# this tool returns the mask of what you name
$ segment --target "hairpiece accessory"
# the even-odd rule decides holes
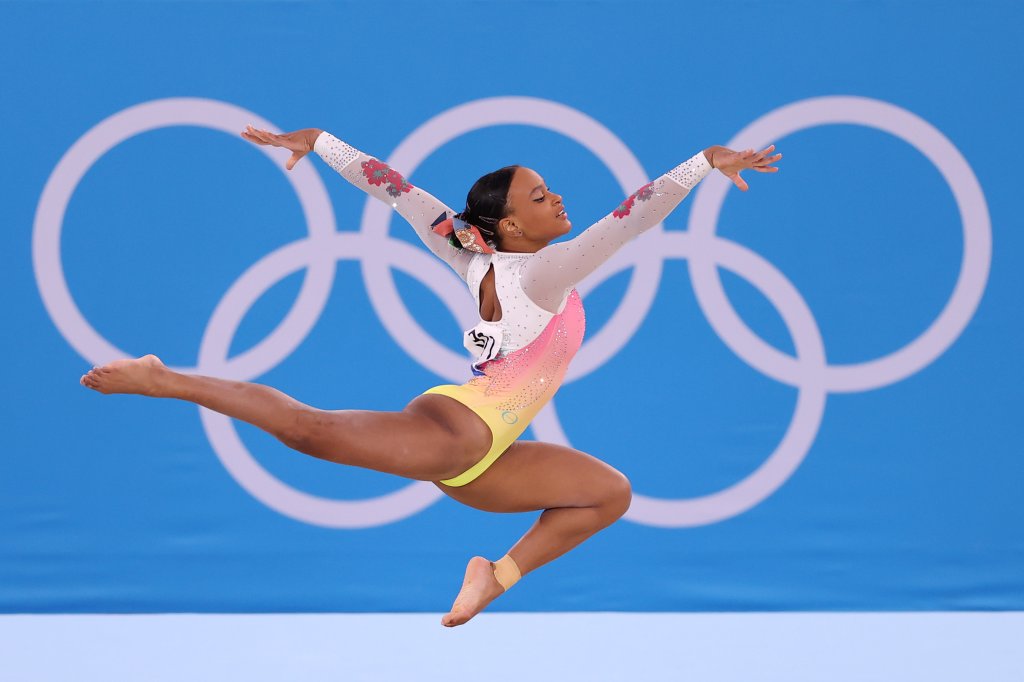
[[[478,253],[488,254],[496,252],[485,241],[478,228],[464,221],[457,217],[445,218],[445,214],[441,214],[432,225],[434,232],[448,238],[454,232],[463,248]]]

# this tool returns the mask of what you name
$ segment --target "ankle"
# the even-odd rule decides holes
[[[152,397],[165,398],[180,398],[187,399],[185,395],[186,376],[173,371],[164,367],[153,370],[151,377],[150,391],[149,395]]]
[[[517,564],[512,557],[506,554],[500,560],[491,563],[495,578],[505,591],[509,589],[519,581],[521,577],[521,572]]]

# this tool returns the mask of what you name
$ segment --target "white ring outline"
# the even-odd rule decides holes
[[[952,191],[962,221],[964,248],[958,280],[946,305],[932,324],[913,341],[881,358],[860,363],[825,365],[826,385],[830,392],[857,392],[883,387],[911,376],[935,360],[953,344],[971,320],[985,290],[991,259],[991,227],[987,204],[977,178],[960,152],[940,131],[919,116],[887,102],[862,97],[830,96],[798,101],[769,112],[744,128],[728,144],[734,148],[760,148],[795,132],[822,125],[851,124],[877,129],[895,136],[917,149],[936,167]],[[734,353],[764,374],[788,385],[799,385],[800,369],[792,357],[771,346],[749,329],[728,300],[712,261],[699,257],[692,261],[694,289],[699,305],[717,333]],[[691,210],[688,229],[697,239],[713,235],[730,182],[722,176],[710,177],[699,188]]]
[[[107,152],[125,140],[147,131],[176,126],[203,127],[236,135],[249,122],[268,129],[275,129],[273,125],[249,111],[228,103],[198,98],[169,98],[142,103],[125,109],[100,122],[75,142],[63,156],[48,179],[38,203],[34,224],[32,246],[34,274],[44,305],[63,338],[83,357],[96,366],[131,355],[121,350],[102,337],[84,317],[71,296],[62,266],[60,240],[64,217],[72,195],[87,171]],[[217,367],[175,368],[181,371],[215,371],[226,377],[242,379],[257,376],[269,370],[298,347],[323,310],[334,278],[334,261],[318,257],[311,265],[292,309],[265,339],[225,364]],[[307,224],[309,239],[328,240],[335,230],[333,208],[320,176],[309,166],[286,175],[298,198]],[[262,146],[260,150],[278,167],[280,154]],[[275,360],[259,363],[258,358],[267,354]]]

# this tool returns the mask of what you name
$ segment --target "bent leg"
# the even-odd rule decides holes
[[[631,488],[627,478],[608,464],[575,449],[549,443],[517,441],[483,476],[464,488],[441,488],[451,497],[470,506],[492,512],[520,512],[545,510],[536,523],[509,552],[524,575],[561,555],[598,531],[610,525],[624,514],[631,502]]]
[[[544,478],[537,481],[527,501],[528,506],[545,510],[532,527],[508,552],[524,575],[557,558],[599,531],[617,521],[629,508],[632,496],[630,483],[624,475],[608,465],[580,452],[559,446],[551,446],[564,451],[559,453],[549,452],[531,452],[537,472],[544,471]]]
[[[120,360],[93,370],[81,378],[81,384],[103,393],[129,393],[185,400],[254,425],[276,437],[289,447],[318,458],[421,480],[438,480],[456,475],[473,464],[490,445],[490,432],[479,418],[461,405],[441,396],[419,396],[403,412],[325,411],[308,406],[273,388],[259,384],[177,373],[168,369],[153,355],[135,360]]]
[[[440,487],[451,497],[470,506],[493,512],[519,512],[544,510],[534,525],[508,552],[524,575],[564,554],[600,530],[612,524],[626,512],[631,500],[631,488],[628,479],[612,467],[591,456],[568,447],[538,442],[518,441],[484,475],[464,488]],[[443,624],[450,626],[466,622],[504,591],[490,572],[491,563],[480,557],[474,557],[467,569],[464,585],[450,613],[441,620]]]

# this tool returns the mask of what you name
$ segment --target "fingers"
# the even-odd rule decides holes
[[[782,159],[782,154],[780,153],[773,156],[763,158],[760,160],[754,163],[753,167],[758,168],[763,167],[776,162]]]
[[[771,165],[782,159],[782,153],[773,154],[776,145],[771,145],[759,151],[750,148],[740,151],[729,151],[715,166],[741,191],[746,192],[749,188],[747,182],[741,177],[740,173],[745,170],[754,170],[761,173],[773,173],[778,172],[778,168]]]
[[[776,162],[782,158],[782,154],[780,153],[773,156],[769,156],[775,149],[775,145],[770,145],[770,146],[762,150],[755,155],[753,159],[753,166],[760,166]]]
[[[247,131],[242,131],[241,136],[245,139],[256,144],[260,145],[264,145],[269,144],[252,134]]]
[[[745,192],[750,188],[744,179],[740,176],[739,172],[737,172],[726,176],[731,180],[732,180],[736,187]]]
[[[769,156],[775,149],[775,144],[770,146],[758,152],[750,162],[749,167],[760,172],[775,172],[779,169],[770,166],[775,163],[782,159],[781,153]]]
[[[308,152],[301,152],[295,151],[286,163],[286,170],[292,170],[298,161],[302,159]]]
[[[286,163],[286,170],[292,170],[298,161],[310,152],[308,149],[299,149],[297,144],[293,138],[295,134],[280,135],[271,133],[265,130],[255,128],[251,125],[247,125],[245,130],[240,133],[243,138],[258,145],[270,145],[278,147],[284,147],[293,153]]]
[[[278,134],[248,125],[245,130],[241,132],[242,137],[257,144],[281,147],[295,153],[303,155],[312,151],[313,146],[305,134],[308,131],[299,131],[288,133]]]
[[[254,128],[252,125],[247,125],[246,130],[242,132],[242,136],[246,139],[261,145],[265,145],[269,144],[275,146],[282,146],[278,135],[273,134],[268,131]]]
[[[270,135],[269,131],[262,129],[258,129],[250,124],[246,125],[246,129],[249,133],[262,138],[262,137]]]
[[[245,139],[259,145],[265,145],[270,144],[269,140],[265,139],[265,136],[251,126],[247,126],[246,129],[241,132],[241,136]]]
[[[775,149],[775,145],[771,145],[757,153],[756,158],[759,161],[761,161]]]
[[[773,156],[768,156],[775,149],[775,145],[772,145],[760,151],[756,151],[752,149],[748,149],[740,152],[736,152],[738,159],[741,168],[759,169],[781,160],[782,154],[777,154]]]

